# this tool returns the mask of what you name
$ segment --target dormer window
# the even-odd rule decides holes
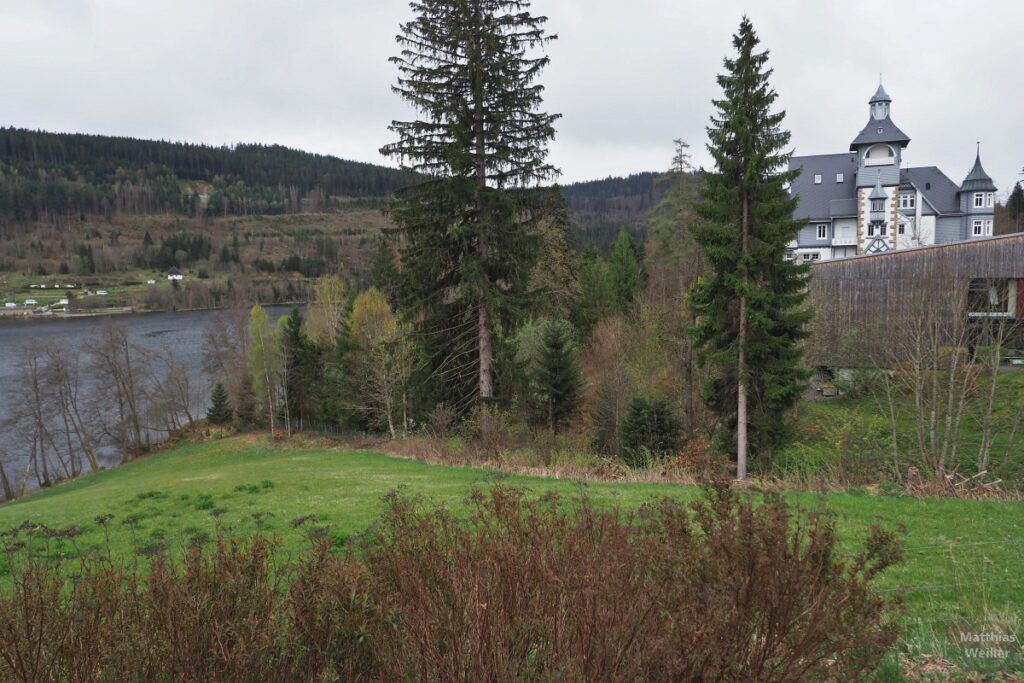
[[[821,184],[822,182],[822,175],[820,174],[815,174],[814,177],[814,184]]]
[[[884,128],[882,127],[878,127],[877,129],[877,133],[879,134],[883,134],[884,132]]]
[[[836,176],[836,183],[843,183],[844,181],[844,174],[842,173],[837,173]]]

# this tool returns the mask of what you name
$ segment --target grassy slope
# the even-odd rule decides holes
[[[877,482],[893,477],[891,429],[884,412],[885,406],[869,395],[855,398],[804,402],[793,442],[778,461],[779,473],[793,479],[812,479],[831,470],[856,474],[861,481]],[[1024,372],[1014,368],[1006,368],[1000,373],[993,413],[993,438],[989,470],[992,477],[1002,478],[1011,489],[1024,481],[1024,441],[1020,424],[1016,426],[1024,400]],[[963,473],[971,474],[977,471],[977,456],[982,440],[983,408],[988,389],[987,383],[983,383],[969,402],[961,421],[957,465]],[[904,394],[897,399],[897,429],[902,471],[911,465],[924,467],[913,455],[916,450],[916,424],[912,396]]]
[[[217,442],[189,445],[119,468],[83,478],[0,507],[0,531],[30,520],[62,527],[77,525],[84,532],[73,545],[59,539],[50,551],[67,555],[105,543],[103,531],[94,518],[107,512],[116,516],[109,526],[110,544],[118,553],[159,542],[178,548],[195,535],[214,533],[217,523],[234,533],[248,534],[258,529],[252,513],[273,512],[262,528],[281,537],[284,550],[295,553],[305,544],[303,533],[288,525],[291,519],[314,513],[341,538],[358,533],[372,523],[382,508],[381,496],[397,488],[458,508],[471,489],[497,480],[494,473],[475,468],[447,467],[324,446],[276,447],[256,438],[240,437]],[[908,624],[911,635],[925,648],[932,635],[944,641],[950,620],[985,625],[996,614],[1010,619],[1024,610],[1024,506],[1019,503],[878,497],[850,494],[792,495],[807,510],[824,506],[835,512],[844,548],[855,551],[873,522],[906,529],[906,560],[881,580],[883,590],[904,590],[909,603]],[[585,489],[594,500],[630,506],[661,496],[693,498],[696,488],[650,484],[589,483],[585,487],[574,481],[501,476],[506,481],[539,492],[554,491],[570,497]],[[135,528],[122,522],[132,515],[140,520]]]

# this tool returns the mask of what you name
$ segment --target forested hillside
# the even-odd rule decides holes
[[[222,305],[240,295],[266,302],[305,300],[313,277],[339,275],[353,286],[368,279],[381,234],[392,224],[382,210],[393,191],[417,182],[415,176],[397,169],[296,150],[277,145],[244,144],[228,147],[94,135],[55,133],[0,127],[0,300],[19,303],[32,298],[44,304],[59,301],[60,296],[41,296],[31,289],[58,284],[61,277],[89,289],[110,291],[108,298],[78,297],[75,308],[130,306],[152,309]],[[666,189],[659,173],[649,172],[569,185],[562,188],[571,217],[571,243],[581,252],[591,245],[606,254],[622,230],[641,243],[646,238],[651,211]],[[164,272],[173,266],[187,273],[182,287],[166,286]],[[157,287],[144,284],[155,277],[164,284]]]
[[[609,177],[604,179],[571,184],[563,187],[563,192],[575,224],[577,246],[581,248],[592,243],[602,252],[607,252],[622,229],[634,237],[641,238],[645,237],[648,214],[664,193],[665,185],[657,181],[663,174],[652,172],[644,172],[622,177]]]
[[[0,131],[0,221],[31,222],[66,216],[165,213],[214,216],[295,213],[305,208],[327,209],[335,197],[383,197],[410,183],[410,175],[395,169],[291,149],[278,145],[242,144],[226,147],[81,134],[52,133],[3,127]]]

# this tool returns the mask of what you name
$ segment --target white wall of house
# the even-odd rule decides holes
[[[831,259],[832,253],[831,247],[825,248],[801,248],[796,251],[796,260],[799,262],[808,262],[808,263]],[[818,256],[815,258],[815,254]]]
[[[887,197],[885,201],[884,210],[886,220],[885,229],[885,236],[881,235],[878,226],[874,227],[874,234],[869,237],[868,230],[870,224],[871,204],[869,197],[874,188],[858,188],[858,210],[861,216],[860,227],[860,232],[858,236],[859,250],[861,254],[876,237],[884,237],[890,248],[896,248],[896,226],[892,224],[891,218],[894,206],[894,202],[898,201],[898,186],[882,187]]]
[[[855,246],[857,242],[857,222],[855,218],[848,218],[844,219],[836,219],[834,223],[834,237],[833,246]]]

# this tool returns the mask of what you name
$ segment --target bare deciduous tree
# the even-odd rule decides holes
[[[103,326],[97,339],[93,341],[90,351],[93,372],[96,379],[96,402],[104,404],[111,400],[114,408],[104,422],[104,431],[125,455],[140,456],[145,449],[145,437],[143,425],[143,393],[141,360],[138,351],[129,341],[126,327],[117,323],[109,322]]]

